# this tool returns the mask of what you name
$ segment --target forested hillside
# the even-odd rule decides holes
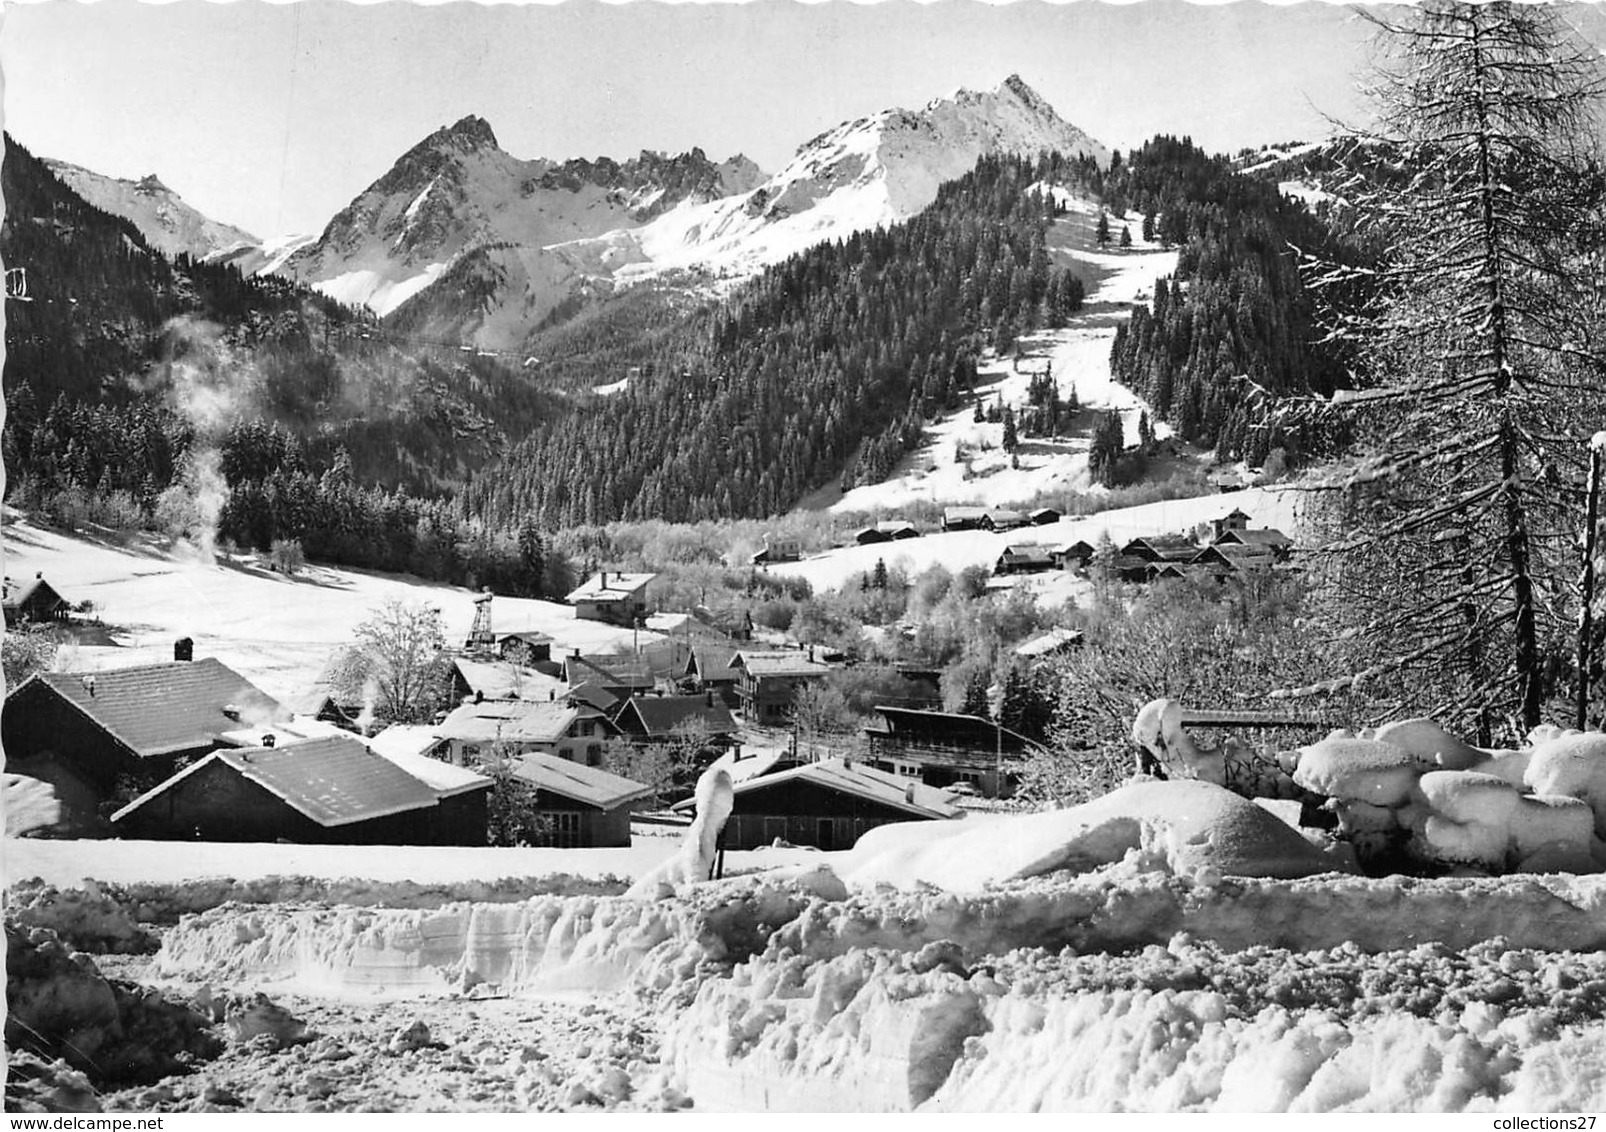
[[[1096,173],[1093,163],[1045,157],[1036,162],[1012,158],[986,158],[967,176],[944,187],[932,207],[906,224],[812,249],[769,270],[715,309],[699,313],[655,342],[649,356],[638,350],[624,355],[640,368],[627,386],[589,413],[535,434],[470,485],[464,497],[469,512],[503,527],[532,512],[549,526],[652,517],[676,521],[776,513],[833,477],[850,484],[883,476],[934,415],[960,407],[975,381],[975,361],[985,345],[1006,346],[1020,331],[1059,323],[1082,304],[1083,284],[1072,272],[1051,265],[1044,234],[1054,205],[1029,187],[1044,178],[1085,188]],[[596,384],[618,380],[621,354],[605,346]],[[564,364],[571,371],[584,363],[571,357]]]
[[[15,487],[35,503],[68,488],[92,497],[125,490],[147,512],[182,467],[197,423],[213,432],[235,420],[270,420],[297,434],[314,464],[325,466],[344,450],[358,480],[433,494],[448,490],[556,409],[526,374],[499,359],[416,343],[306,288],[275,277],[244,278],[235,267],[167,257],[151,249],[131,223],[88,205],[23,147],[8,139],[2,175],[7,209],[0,245],[6,266],[26,271],[30,302],[8,301],[5,452]],[[202,372],[209,388],[203,411],[216,419],[196,422],[201,407],[183,386],[194,372]]]
[[[1317,344],[1313,302],[1300,280],[1296,249],[1336,259],[1344,255],[1327,226],[1298,202],[1284,198],[1275,184],[1233,172],[1227,160],[1207,155],[1188,140],[1160,136],[1133,153],[1124,167],[1108,178],[1108,188],[1143,213],[1155,236],[1180,248],[1177,276],[1156,288],[1150,306],[1136,309],[1130,323],[1118,329],[1112,353],[1113,376],[1140,393],[1188,441],[1217,449],[1221,458],[1260,464],[1274,447],[1299,447],[1302,438],[1259,427],[1251,391],[1277,395],[1308,390],[1327,394],[1342,383],[1345,370],[1341,352]]]

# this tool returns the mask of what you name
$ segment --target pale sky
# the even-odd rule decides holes
[[[883,3],[603,4],[582,0],[553,6],[381,3],[310,0],[292,4],[44,0],[5,4],[0,32],[5,128],[28,149],[117,177],[156,175],[202,212],[263,236],[316,231],[428,132],[470,113],[488,119],[504,149],[520,158],[628,157],[648,148],[676,154],[697,145],[717,160],[742,151],[773,173],[800,144],[842,121],[893,106],[914,108],[959,88],[990,89],[1017,72],[1067,120],[1123,151],[1160,132],[1189,136],[1212,151],[1324,135],[1325,115],[1352,121],[1361,113],[1354,87],[1369,33],[1347,8],[1324,3],[1195,5],[1168,0],[1134,3]]]

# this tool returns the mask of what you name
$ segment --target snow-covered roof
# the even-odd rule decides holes
[[[922,818],[931,819],[950,819],[962,816],[963,811],[952,803],[953,794],[875,769],[860,763],[830,758],[771,773],[755,776],[735,784],[734,791],[737,797],[796,783],[807,783],[836,792],[850,795]]]
[[[1065,647],[1079,643],[1084,636],[1080,631],[1063,627],[1057,627],[1031,638],[1019,645],[1015,650],[1017,656],[1028,658],[1038,657],[1051,654]]]
[[[376,753],[355,736],[343,735],[267,747],[219,749],[158,785],[112,815],[112,822],[123,820],[155,798],[174,789],[204,768],[221,765],[284,801],[288,806],[327,829],[437,805],[439,795],[433,787]]]
[[[587,766],[544,753],[532,752],[521,756],[508,764],[512,775],[543,790],[602,809],[612,809],[650,793],[650,788],[642,783],[596,768]]]
[[[572,604],[581,602],[600,603],[623,601],[637,597],[658,576],[653,573],[630,574],[608,571],[604,571],[591,578],[568,594],[565,600]]]
[[[743,650],[737,653],[731,667],[740,667],[752,675],[760,677],[807,677],[822,676],[830,671],[829,666],[811,661],[806,654],[800,652],[780,651],[751,651]]]
[[[567,735],[573,724],[583,717],[599,717],[600,713],[591,708],[571,706],[562,702],[488,701],[466,704],[451,712],[435,730],[443,739],[484,743],[529,741],[554,742]]]

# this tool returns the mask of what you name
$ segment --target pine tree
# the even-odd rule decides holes
[[[1089,472],[1094,481],[1105,486],[1113,486],[1120,457],[1124,449],[1124,428],[1120,412],[1113,410],[1107,410],[1101,414],[1095,429],[1089,454]]]
[[[1344,675],[1319,690],[1383,683],[1401,710],[1426,711],[1488,737],[1494,719],[1522,732],[1540,723],[1570,588],[1571,528],[1577,504],[1558,469],[1582,470],[1585,437],[1603,420],[1602,369],[1578,301],[1592,271],[1583,250],[1598,244],[1599,179],[1584,149],[1605,84],[1598,53],[1574,40],[1554,8],[1502,2],[1485,4],[1431,3],[1406,23],[1371,16],[1391,54],[1378,86],[1380,137],[1412,174],[1358,199],[1357,225],[1373,224],[1385,251],[1374,269],[1318,264],[1311,273],[1330,303],[1335,335],[1354,345],[1364,389],[1341,407],[1366,443],[1358,467],[1334,481],[1333,520],[1343,525],[1326,594],[1364,650]]]
[[[1108,215],[1101,211],[1097,224],[1096,233],[1096,240],[1099,246],[1107,245],[1112,240]]]
[[[1002,446],[1006,452],[1014,453],[1019,444],[1019,440],[1015,416],[1012,407],[1006,407],[1003,411],[1003,423]]]
[[[964,700],[961,709],[961,713],[989,719],[991,715],[988,692],[989,688],[987,672],[979,666],[972,669],[965,687]]]
[[[874,568],[871,584],[872,588],[881,591],[886,590],[888,585],[888,569],[884,559],[878,558]]]
[[[1129,226],[1123,224],[1119,241],[1119,246],[1124,249],[1129,249],[1133,246],[1133,242],[1130,231]]]

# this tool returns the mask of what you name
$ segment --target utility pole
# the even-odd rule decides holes
[[[1587,728],[1587,714],[1592,672],[1593,605],[1595,582],[1595,558],[1603,451],[1606,447],[1606,432],[1597,432],[1591,440],[1586,521],[1580,595],[1581,604],[1577,645],[1576,727],[1581,730]]]

